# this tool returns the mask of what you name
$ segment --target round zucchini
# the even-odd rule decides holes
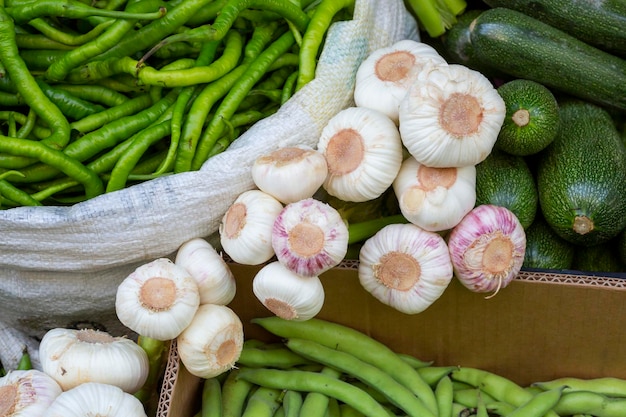
[[[524,228],[531,225],[538,209],[538,194],[534,178],[523,157],[512,155],[493,149],[489,156],[476,166],[476,205],[489,204],[505,207],[514,213]]]
[[[523,264],[523,268],[545,269],[564,270],[572,268],[575,251],[575,246],[559,237],[540,215],[535,220],[526,230],[526,244],[525,255]]]
[[[546,148],[554,139],[558,131],[559,121],[558,103],[555,97],[549,89],[543,85],[532,80],[520,79],[514,79],[500,86],[497,90],[504,101],[506,106],[506,116],[495,144],[496,148],[513,155],[525,156],[535,154]]]

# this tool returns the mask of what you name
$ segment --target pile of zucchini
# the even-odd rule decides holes
[[[517,215],[526,229],[527,245],[524,267],[528,269],[552,269],[624,274],[626,269],[626,3],[618,0],[599,2],[576,2],[560,0],[485,0],[481,7],[469,7],[443,36],[433,40],[450,62],[460,63],[483,73],[492,79],[506,103],[507,115],[492,154],[477,167],[477,204],[493,203],[507,207]]]

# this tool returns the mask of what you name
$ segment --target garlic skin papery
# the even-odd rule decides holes
[[[455,275],[463,285],[472,291],[481,293],[493,292],[492,296],[511,282],[521,269],[524,259],[526,244],[526,237],[524,229],[514,213],[504,207],[492,205],[480,205],[469,212],[450,232],[447,240]]]
[[[160,258],[140,266],[120,283],[117,291],[115,305],[117,316],[121,323],[140,335],[162,341],[170,340],[178,336],[191,321],[200,303],[200,296],[197,282],[186,269],[165,258]]]
[[[416,314],[425,310],[439,298],[448,286],[453,276],[453,269],[445,240],[437,233],[427,231],[411,223],[386,225],[363,244],[359,256],[358,276],[362,287],[381,302],[405,314]]]
[[[18,370],[10,371],[4,376],[0,378],[0,416],[7,417],[41,417],[45,411],[63,391],[59,384],[50,376],[39,370],[32,369],[30,370]]]
[[[303,321],[315,317],[320,311],[324,304],[325,294],[321,281],[318,276],[307,277],[297,274],[287,268],[281,262],[275,261],[266,265],[256,273],[253,279],[253,292],[257,299],[270,311],[277,316],[286,320]]]
[[[271,195],[260,190],[253,189],[244,192],[239,195],[225,213],[219,226],[220,244],[224,250],[235,262],[246,265],[258,265],[264,263],[274,256],[274,251],[272,245],[272,232],[274,221],[283,208],[283,204]]]
[[[293,272],[309,277],[316,276],[337,265],[342,261],[347,252],[349,235],[347,226],[338,211],[328,204],[312,198],[308,198],[285,206],[275,220],[272,235],[272,243],[277,259]]]
[[[57,398],[45,412],[41,417],[85,417],[89,416],[100,417],[147,417],[144,407],[140,400],[128,393],[113,385],[93,382],[87,382],[60,394]]]
[[[40,343],[39,351],[42,370],[56,380],[64,391],[86,382],[99,382],[117,386],[125,392],[134,393],[142,387],[148,376],[149,366],[147,354],[139,345],[132,340],[124,337],[113,337],[107,332],[90,329],[78,329],[55,328],[47,331]]]
[[[408,221],[426,230],[438,232],[453,228],[474,207],[476,200],[476,169],[473,165],[457,168],[432,168],[419,163],[414,157],[411,156],[404,160],[400,170],[393,184],[393,188],[402,214]]]
[[[244,335],[242,322],[235,312],[226,306],[207,304],[200,306],[192,322],[177,339],[177,347],[180,358],[186,369],[193,375],[207,379],[217,376],[233,368],[240,355],[243,348]]]
[[[401,102],[399,109],[399,129],[403,143],[407,149],[420,163],[432,167],[459,167],[478,164],[488,156],[496,141],[506,114],[505,103],[489,80],[479,72],[458,64],[451,64],[444,66],[431,66],[424,69],[418,74],[415,82]]]
[[[374,51],[362,62],[357,70],[354,93],[354,99],[357,106],[371,108],[381,112],[386,115],[397,124],[399,117],[399,104],[413,83],[417,75],[425,65],[447,65],[445,59],[430,45],[415,40],[405,39],[397,42],[390,46],[381,48]]]
[[[322,131],[317,144],[318,149],[326,159],[328,167],[328,175],[322,187],[331,195],[348,202],[362,202],[372,200],[382,195],[391,185],[400,168],[403,157],[402,141],[397,127],[391,119],[379,111],[363,107],[350,107],[341,111],[331,118]]]
[[[271,195],[284,204],[295,202],[299,200],[312,197],[322,185],[328,174],[328,169],[326,160],[322,154],[315,149],[302,145],[300,146],[283,147],[257,158],[254,162],[251,169],[252,177],[255,184],[259,189]]]
[[[197,282],[200,296],[200,304],[218,304],[225,305],[231,302],[236,294],[236,281],[233,273],[222,257],[211,244],[202,238],[194,238],[179,246],[174,263],[186,269]]]

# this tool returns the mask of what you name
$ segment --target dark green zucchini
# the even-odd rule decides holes
[[[530,226],[534,219],[538,208],[538,194],[534,178],[523,157],[511,155],[493,148],[491,153],[480,163],[476,165],[476,205],[489,204],[505,207],[514,213],[524,228]]]
[[[572,243],[584,246],[594,246],[605,242],[613,238],[626,228],[626,150],[613,121],[604,108],[580,100],[559,103],[560,127],[555,140],[541,153],[537,166],[537,183],[540,207],[547,222],[563,238]]]
[[[493,8],[485,11],[478,16],[470,26],[470,36],[475,58],[481,60],[483,64],[500,70],[514,77],[529,79],[569,95],[621,110],[626,110],[626,61],[616,56],[589,45],[560,30],[515,10],[504,8]]]
[[[483,0],[486,4],[492,7],[504,7],[516,10],[561,30],[591,45],[617,55],[626,56],[626,0],[607,0],[597,1],[567,0]]]
[[[556,99],[550,90],[541,84],[534,81],[523,79],[514,79],[498,87],[497,91],[504,101],[506,106],[506,116],[498,136],[495,147],[510,154],[524,156],[535,154],[546,148],[554,139],[558,131],[559,121],[558,104]]]
[[[613,273],[626,272],[626,268],[620,259],[617,250],[616,243],[613,239],[602,244],[590,247],[576,247],[572,268],[579,271],[598,272],[609,272]]]
[[[523,263],[523,268],[564,270],[572,268],[576,246],[559,237],[539,214],[531,225],[526,230],[526,242],[525,255]]]

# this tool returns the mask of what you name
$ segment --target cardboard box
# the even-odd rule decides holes
[[[509,378],[522,385],[565,376],[588,378],[607,376],[626,378],[626,280],[617,276],[597,276],[548,272],[522,271],[512,283],[492,298],[486,300],[484,294],[472,293],[454,279],[441,298],[425,311],[416,315],[406,315],[382,304],[362,289],[358,281],[355,261],[346,261],[338,267],[321,275],[326,293],[325,305],[318,317],[350,326],[368,334],[399,352],[412,354],[424,360],[433,360],[435,365],[456,365],[481,368]],[[179,362],[174,344],[170,354],[160,398],[157,417],[191,417],[199,410],[201,380],[189,374]],[[259,267],[231,264],[232,269],[238,281],[237,296],[230,306],[238,313],[244,323],[246,337],[273,341],[273,337],[259,327],[248,323],[251,318],[271,315],[252,294],[252,279]]]

